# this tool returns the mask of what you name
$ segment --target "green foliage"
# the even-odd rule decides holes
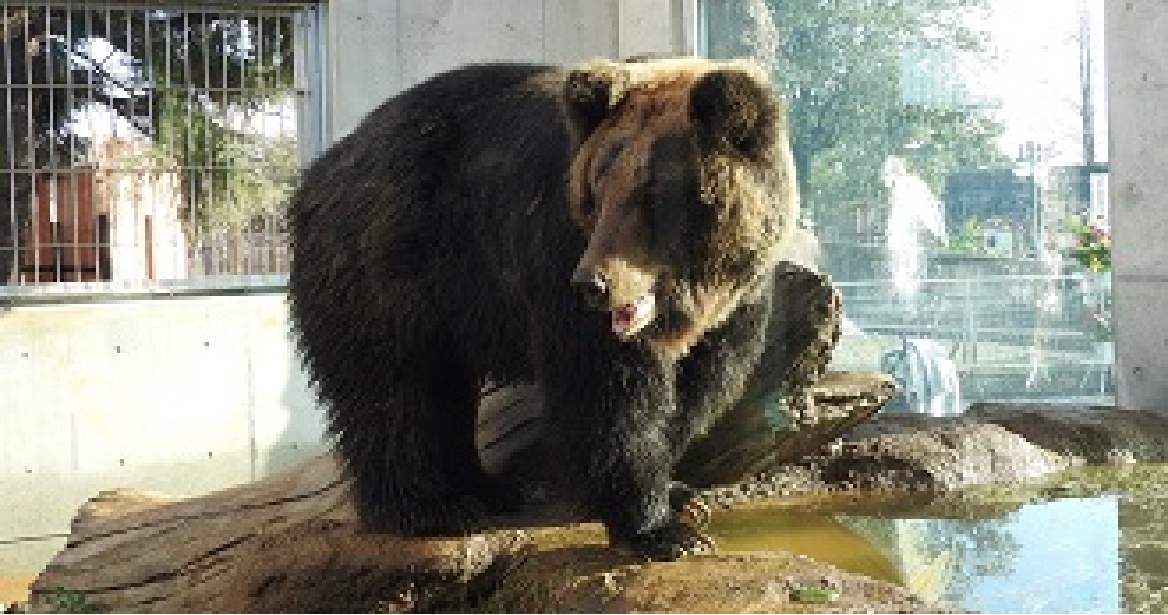
[[[48,604],[51,612],[56,613],[91,613],[98,612],[98,609],[87,601],[86,595],[82,592],[60,588],[56,588],[48,597]]]
[[[16,6],[0,9],[0,59],[7,65],[0,82],[16,86],[8,112],[29,116],[30,122],[0,123],[0,130],[20,130],[14,151],[0,151],[5,166],[34,167],[48,164],[52,144],[65,140],[63,128],[73,110],[91,102],[103,103],[129,119],[151,108],[154,92],[179,87],[196,94],[216,91],[217,104],[253,104],[268,91],[286,91],[293,83],[293,58],[291,20],[271,13],[203,12],[92,8],[71,4],[44,6]],[[90,39],[100,39],[132,58],[129,70],[121,70],[111,56],[93,55],[85,50]],[[70,84],[57,93],[48,86]]]
[[[794,602],[809,604],[828,604],[834,602],[838,599],[838,594],[832,590],[819,588],[797,588],[792,590],[791,597]]]
[[[950,252],[965,254],[979,254],[985,251],[985,230],[980,221],[972,216],[964,220],[961,229],[955,233],[951,233],[946,247]]]
[[[182,180],[187,203],[186,220],[194,227],[204,230],[220,227],[240,229],[256,216],[277,212],[294,179],[285,173],[297,167],[297,148],[292,138],[267,136],[232,126],[233,115],[237,123],[246,123],[249,110],[245,103],[217,107],[193,98],[183,89],[158,90],[155,97],[155,146],[150,154],[159,165],[176,164],[182,168]]]
[[[949,55],[980,52],[985,46],[986,36],[968,26],[964,16],[986,6],[985,0],[765,0],[766,13],[760,17],[761,0],[738,2],[711,0],[708,7],[709,51],[715,57],[776,54],[769,60],[775,81],[780,85],[787,101],[793,146],[803,199],[813,209],[827,214],[849,202],[885,202],[881,170],[885,159],[892,154],[907,159],[911,171],[922,176],[936,194],[943,193],[945,175],[959,169],[1000,166],[1009,160],[994,144],[1003,127],[976,110],[949,105],[926,105],[907,102],[902,92],[901,71],[903,57],[908,51],[926,49]],[[758,32],[774,25],[775,33]]]
[[[0,112],[19,121],[0,123],[0,139],[16,146],[0,150],[0,166],[23,169],[66,168],[85,159],[85,145],[66,129],[74,111],[96,102],[128,120],[157,144],[151,156],[191,168],[183,178],[188,224],[197,227],[238,225],[256,210],[266,210],[287,181],[263,179],[260,167],[295,168],[295,145],[287,138],[264,139],[232,126],[231,117],[260,112],[289,100],[294,81],[293,20],[282,10],[155,10],[130,4],[113,10],[73,3],[0,8],[0,60],[7,68],[0,80],[11,88],[12,97],[0,97]],[[27,206],[32,174],[17,173],[13,182],[0,182],[0,202]],[[103,41],[122,55],[91,52],[94,39]],[[0,218],[0,245],[10,241],[6,215]]]

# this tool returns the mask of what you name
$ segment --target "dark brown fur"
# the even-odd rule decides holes
[[[796,199],[790,192],[793,171],[786,160],[785,126],[778,104],[759,104],[750,88],[766,81],[748,65],[717,65],[700,60],[680,59],[639,64],[615,77],[609,65],[586,69],[584,83],[594,83],[597,74],[608,76],[612,87],[596,99],[607,100],[615,112],[602,118],[582,140],[569,169],[569,200],[575,221],[592,239],[577,268],[598,272],[610,281],[612,303],[619,304],[646,291],[651,284],[660,284],[663,294],[675,296],[676,319],[648,334],[660,351],[682,357],[704,332],[720,326],[740,300],[745,279],[755,274],[790,227]],[[678,233],[667,238],[676,243],[687,242],[691,253],[677,258],[703,270],[691,272],[679,283],[682,272],[663,271],[662,259],[649,253],[645,237],[652,235],[650,216],[670,222],[684,218],[689,224],[689,237]],[[662,185],[689,188],[691,193],[672,201],[658,200],[666,211],[653,211],[651,191]],[[654,148],[668,141],[683,151],[673,156],[655,155]],[[753,170],[742,158],[753,158],[768,171],[759,177],[741,177]],[[764,186],[766,190],[726,193],[727,186]],[[679,251],[687,246],[671,245],[664,248]],[[735,109],[733,114],[719,116],[727,108]]]
[[[563,480],[579,484],[586,502],[606,524],[613,539],[656,557],[675,557],[700,546],[700,534],[682,524],[670,503],[672,468],[690,441],[736,400],[765,343],[771,261],[793,219],[796,204],[782,113],[764,78],[751,67],[690,60],[631,64],[598,62],[575,69],[521,65],[472,66],[440,75],[387,102],[311,167],[290,206],[294,259],[290,283],[291,312],[306,365],[317,383],[363,519],[374,526],[416,536],[474,531],[504,499],[479,464],[473,438],[477,390],[485,382],[537,381],[546,395],[551,429],[563,454]],[[655,307],[625,335],[612,332],[619,307],[643,298]],[[604,293],[588,301],[571,287],[581,278],[603,280]]]

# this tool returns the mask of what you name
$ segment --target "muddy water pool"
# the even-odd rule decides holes
[[[947,495],[857,493],[769,503],[717,514],[712,528],[723,551],[786,550],[906,587],[922,597],[976,611],[1022,613],[1063,613],[1168,612],[1168,465],[1131,465],[1116,467],[1079,467],[1037,484],[988,487]]]

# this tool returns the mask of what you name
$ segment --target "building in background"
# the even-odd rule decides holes
[[[181,178],[178,166],[174,162],[153,155],[148,144],[117,138],[107,138],[95,143],[89,155],[89,163],[61,171],[39,174],[35,181],[30,212],[19,233],[19,284],[36,284],[63,282],[120,281],[182,279],[189,275],[186,234],[181,221],[182,201]]]

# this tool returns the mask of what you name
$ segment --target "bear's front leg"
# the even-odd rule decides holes
[[[670,429],[670,438],[678,461],[695,438],[704,434],[718,419],[741,399],[748,381],[764,352],[768,342],[766,334],[771,310],[770,286],[766,285],[756,300],[741,304],[720,327],[707,332],[678,364],[676,382],[678,402],[678,411]]]
[[[668,435],[676,410],[673,364],[658,357],[644,343],[593,340],[586,352],[579,349],[563,349],[548,354],[542,362],[540,381],[546,396],[546,408],[553,445],[564,451],[569,479],[577,483],[587,505],[605,523],[612,543],[626,545],[645,557],[657,560],[673,560],[685,555],[711,552],[713,541],[685,519],[687,515],[673,506],[675,488],[670,476],[676,455]]]

